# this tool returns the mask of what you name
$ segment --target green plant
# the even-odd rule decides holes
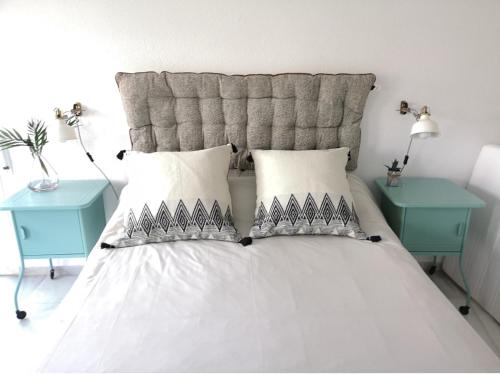
[[[28,146],[33,154],[41,154],[44,146],[48,143],[47,134],[47,129],[43,121],[37,120],[29,120],[27,127],[27,137],[23,138],[17,130],[11,129],[0,128],[0,150],[5,150],[20,146]]]
[[[10,129],[0,128],[0,150],[5,150],[16,147],[25,146],[29,147],[31,154],[33,158],[37,157],[44,172],[48,174],[46,166],[40,157],[44,146],[48,143],[47,128],[44,122],[40,120],[32,120],[28,121],[27,130],[27,136],[23,137],[16,129]]]
[[[389,171],[397,172],[401,171],[401,168],[398,166],[399,162],[397,159],[394,159],[391,166],[385,165],[385,166],[388,170]]]

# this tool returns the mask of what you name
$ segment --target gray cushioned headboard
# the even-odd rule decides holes
[[[374,74],[323,74],[233,75],[210,73],[196,73],[143,72],[139,73],[117,73],[116,78],[129,126],[132,149],[145,152],[166,151],[188,151],[213,147],[231,142],[237,146],[239,152],[232,157],[231,167],[243,169],[253,168],[251,164],[246,160],[249,150],[258,149],[303,150],[308,149],[326,149],[344,146],[351,148],[351,158],[346,169],[351,170],[356,169],[360,140],[360,124],[366,99],[375,79]]]

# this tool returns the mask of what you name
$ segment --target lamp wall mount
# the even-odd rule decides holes
[[[418,111],[415,109],[410,107],[407,101],[403,100],[400,102],[400,106],[398,110],[401,115],[405,115],[408,113],[412,113],[417,120],[418,121],[422,115],[427,114],[425,115],[430,115],[429,109],[428,106],[424,106]]]
[[[409,105],[407,101],[402,100],[400,103],[400,107],[399,111],[401,115],[406,115],[409,111]]]
[[[67,119],[70,115],[78,117],[82,115],[84,110],[83,111],[82,104],[79,102],[75,102],[72,107],[72,109],[68,111],[64,111],[57,107],[53,109],[55,116],[56,119]]]

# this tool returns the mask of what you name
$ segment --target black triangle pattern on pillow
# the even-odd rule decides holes
[[[218,201],[215,199],[209,213],[200,199],[198,199],[191,215],[183,200],[179,200],[173,216],[163,200],[155,216],[152,214],[149,206],[145,203],[138,220],[133,210],[129,211],[125,232],[130,239],[135,236],[148,237],[154,233],[156,236],[160,235],[182,235],[184,234],[195,235],[203,232],[216,234],[225,231],[231,233],[236,233],[233,223],[231,211],[229,204],[224,215]]]
[[[329,195],[326,192],[319,207],[319,209],[313,196],[309,193],[306,198],[302,209],[293,193],[290,197],[284,210],[277,197],[274,198],[268,212],[261,201],[255,220],[254,225],[262,228],[262,224],[269,223],[277,226],[282,223],[286,223],[295,226],[299,221],[302,226],[306,221],[310,226],[318,223],[328,226],[334,221],[341,222],[345,228],[350,222],[359,225],[359,219],[354,207],[354,205],[349,206],[342,195],[336,208]]]

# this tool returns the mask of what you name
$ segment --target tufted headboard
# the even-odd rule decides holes
[[[289,74],[267,75],[258,74],[246,75],[228,75],[213,73],[196,73],[143,72],[139,73],[117,73],[116,78],[130,130],[132,149],[145,152],[166,151],[189,151],[213,147],[231,142],[237,146],[238,152],[234,154],[231,163],[231,168],[248,169],[254,166],[246,160],[251,149],[303,150],[308,149],[325,149],[345,146],[351,149],[351,157],[346,169],[352,170],[356,169],[360,140],[360,124],[367,96],[375,81],[375,74]]]

